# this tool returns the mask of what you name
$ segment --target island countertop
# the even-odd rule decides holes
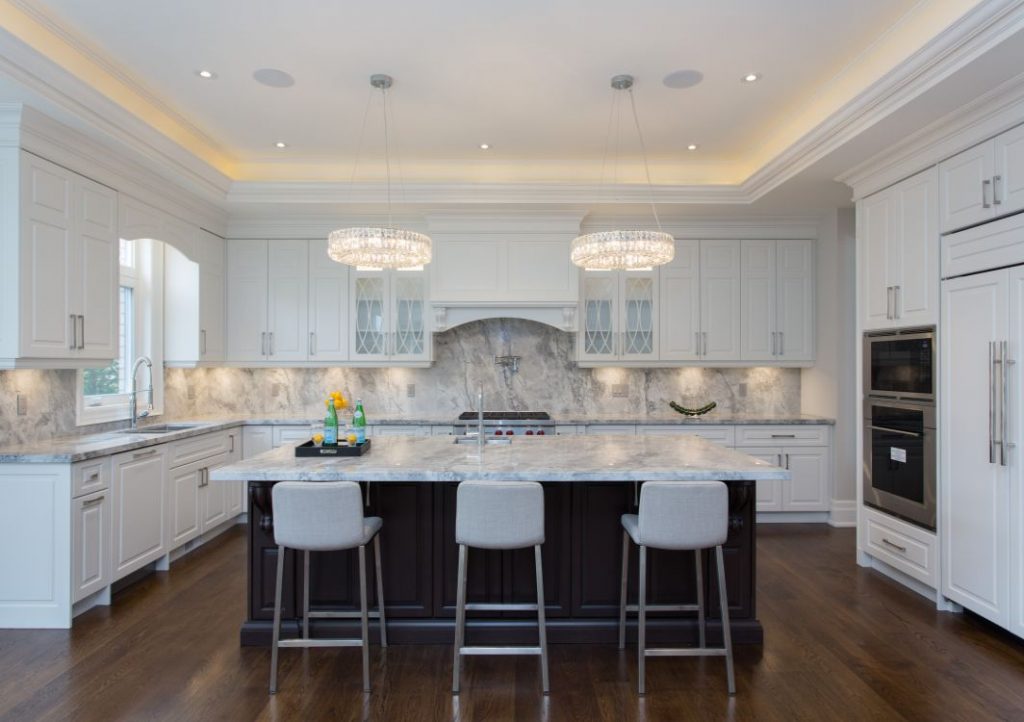
[[[452,437],[384,437],[373,440],[371,449],[363,457],[295,458],[293,447],[283,447],[240,462],[209,471],[211,480],[282,481],[332,481],[341,480],[383,482],[395,481],[452,482],[467,480],[526,480],[571,482],[590,481],[625,482],[663,480],[747,480],[790,479],[789,471],[698,437],[675,437],[607,435],[587,436],[517,437],[510,444],[488,444],[481,454],[475,444],[456,444]]]

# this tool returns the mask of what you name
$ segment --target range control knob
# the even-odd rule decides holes
[[[532,430],[528,430],[524,433],[527,435],[533,435],[534,433],[534,431]]]
[[[543,430],[538,430],[537,433],[537,435],[545,435],[545,431]]]

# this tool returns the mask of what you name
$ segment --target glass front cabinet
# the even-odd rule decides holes
[[[399,270],[370,270],[357,268],[353,273],[351,288],[353,316],[351,354],[351,361],[377,362],[429,362],[431,358],[431,341],[427,325],[426,298],[426,276],[422,270],[409,271]]]
[[[580,328],[577,341],[580,362],[620,362],[657,360],[658,356],[657,320],[657,270],[641,271],[581,271],[581,291]]]

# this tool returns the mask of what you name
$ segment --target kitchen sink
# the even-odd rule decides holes
[[[127,429],[119,432],[123,434],[162,434],[191,429],[201,426],[201,424],[193,423],[172,423],[168,424],[161,424],[142,427],[133,430]]]
[[[485,439],[485,445],[510,445],[513,439],[506,437],[490,437]],[[475,436],[455,436],[453,443],[457,444],[478,445],[478,438]]]

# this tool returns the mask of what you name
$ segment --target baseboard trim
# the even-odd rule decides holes
[[[832,499],[829,521],[829,525],[837,528],[856,527],[857,523],[857,505],[856,500],[850,500]]]
[[[758,512],[756,518],[758,524],[815,523],[829,523],[829,512]]]

